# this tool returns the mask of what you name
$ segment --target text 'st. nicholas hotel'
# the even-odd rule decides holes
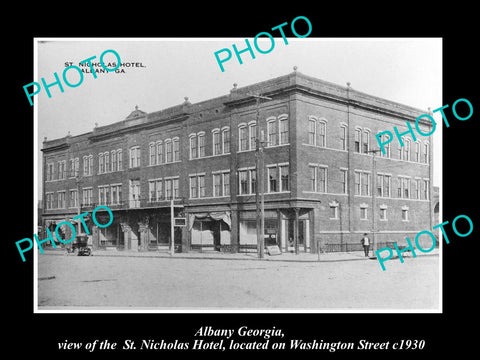
[[[43,142],[43,212],[40,226],[54,230],[57,223],[94,209],[97,205],[106,205],[113,211],[114,221],[108,228],[98,228],[89,217],[86,223],[93,237],[93,248],[142,251],[167,249],[170,241],[170,199],[174,199],[176,217],[186,217],[186,226],[174,228],[177,251],[215,250],[220,251],[256,251],[256,134],[257,102],[251,93],[272,98],[259,102],[259,122],[264,150],[264,194],[265,236],[266,245],[277,244],[282,251],[316,252],[318,246],[327,251],[359,251],[361,234],[374,232],[378,248],[388,242],[405,243],[405,238],[432,227],[434,221],[432,203],[432,140],[427,136],[413,142],[410,135],[405,135],[403,148],[397,140],[388,144],[386,154],[371,152],[379,148],[374,134],[397,127],[400,132],[407,131],[406,121],[413,123],[424,111],[356,91],[351,88],[330,83],[295,72],[245,87],[234,86],[228,95],[193,104],[186,98],[182,104],[148,114],[137,108],[123,120],[106,126],[96,126],[91,132]],[[425,133],[430,132],[432,123],[421,119],[418,128]],[[99,209],[96,215],[100,222],[102,215]]]

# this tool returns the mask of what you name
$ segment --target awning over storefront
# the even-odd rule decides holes
[[[188,214],[188,221],[187,228],[189,231],[192,229],[195,219],[207,219],[209,218],[215,220],[222,220],[227,224],[230,229],[231,227],[231,213],[228,211],[223,211],[219,212],[208,212],[202,213]]]

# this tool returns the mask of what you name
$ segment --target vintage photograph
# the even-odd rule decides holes
[[[36,38],[35,77],[40,85],[34,98],[36,137],[36,230],[39,239],[51,239],[42,244],[42,252],[35,249],[35,312],[442,312],[442,239],[436,225],[441,223],[442,151],[442,128],[433,124],[430,117],[441,123],[442,89],[442,40],[438,38],[288,38],[288,44],[276,36],[272,51],[265,53],[243,38],[75,39]],[[215,53],[223,49],[232,56],[220,66]],[[268,37],[257,40],[261,50],[272,46]],[[416,234],[431,230],[435,238]],[[393,256],[382,264],[378,257]]]

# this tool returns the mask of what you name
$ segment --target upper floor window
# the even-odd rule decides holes
[[[79,174],[79,159],[78,157],[76,158],[71,158],[69,162],[69,177],[77,177]]]
[[[241,123],[238,128],[239,146],[239,151],[244,151],[249,150],[249,142],[248,127],[245,123]]]
[[[367,154],[369,153],[370,145],[370,130],[357,127],[355,130],[354,152],[360,153]]]
[[[278,192],[282,192],[289,191],[289,164],[279,164],[277,165],[270,165],[267,167],[268,173],[268,193]]]
[[[326,147],[326,135],[327,129],[326,125],[327,123],[325,119],[319,119],[313,116],[309,116],[309,123],[308,144],[322,147]]]
[[[63,160],[58,162],[58,179],[65,179],[66,177],[66,160]]]
[[[358,170],[354,172],[355,180],[355,195],[370,196],[370,190],[371,174],[368,172]]]
[[[229,127],[225,127],[221,129],[222,135],[223,149],[223,153],[226,154],[230,153],[230,129]]]
[[[348,130],[347,125],[341,125],[340,132],[341,150],[347,150],[347,148]]]
[[[174,162],[180,161],[180,139],[177,137],[176,137],[172,139],[173,147],[173,161],[176,161]]]
[[[130,148],[130,168],[132,168],[139,167],[141,164],[141,150],[139,146],[135,146]]]
[[[206,196],[205,191],[205,174],[197,174],[193,175],[190,175],[190,197],[193,198],[201,198]]]
[[[288,144],[289,142],[289,124],[288,117],[285,113],[277,117],[271,117],[267,119],[267,146],[274,146]]]
[[[201,157],[205,157],[205,132],[200,132],[196,134],[190,134],[189,138],[190,140],[190,159],[195,159]]]
[[[93,173],[93,155],[89,155],[87,156],[83,156],[83,175],[86,176],[91,176]]]

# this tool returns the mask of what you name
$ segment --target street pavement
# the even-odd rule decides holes
[[[437,251],[414,257],[408,255],[402,264],[398,258],[393,258],[385,263],[386,268],[383,272],[377,258],[366,258],[362,252],[320,254],[320,262],[317,254],[293,253],[271,256],[265,254],[265,259],[259,259],[256,253],[231,254],[214,252],[198,252],[170,254],[166,252],[150,252],[94,251],[93,256],[72,256],[61,250],[48,250],[37,256],[38,310],[88,311],[93,310],[123,310],[132,311],[144,309],[156,311],[251,311],[324,311],[328,310],[377,311],[404,310],[437,311],[440,303],[440,258]]]

